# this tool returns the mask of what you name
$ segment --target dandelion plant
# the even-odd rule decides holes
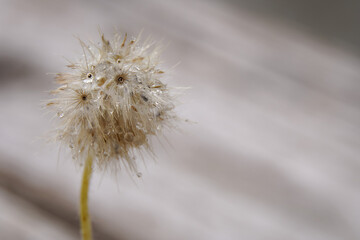
[[[56,113],[59,124],[56,129],[56,138],[61,144],[69,147],[75,162],[83,167],[83,174],[80,198],[80,217],[82,240],[91,240],[91,223],[88,208],[88,194],[90,178],[94,170],[106,170],[117,171],[124,168],[130,173],[139,175],[135,156],[138,151],[153,154],[149,139],[152,136],[159,136],[164,128],[171,127],[177,118],[174,109],[173,99],[166,84],[160,81],[165,72],[159,68],[159,61],[160,47],[148,41],[139,42],[139,37],[127,40],[127,35],[116,34],[111,41],[107,40],[102,33],[100,44],[80,42],[83,51],[83,55],[78,62],[70,62],[67,66],[72,71],[57,74],[55,80],[61,86],[51,92],[54,96],[47,104]]]

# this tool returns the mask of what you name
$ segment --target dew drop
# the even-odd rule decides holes
[[[61,111],[57,113],[57,115],[59,118],[63,118],[64,117],[64,113]]]
[[[129,143],[133,141],[134,139],[134,134],[132,132],[128,132],[126,133],[125,133],[124,137],[125,141]]]

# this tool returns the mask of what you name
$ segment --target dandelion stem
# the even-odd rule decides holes
[[[80,220],[82,239],[85,240],[91,240],[92,238],[91,221],[89,212],[88,207],[88,193],[90,180],[92,172],[93,157],[91,153],[89,153],[85,163],[83,174],[81,189],[80,204]]]

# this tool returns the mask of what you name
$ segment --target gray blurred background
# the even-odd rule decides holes
[[[360,37],[358,29],[360,4],[354,1],[289,1],[281,0],[183,1],[147,0],[125,1],[10,1],[2,0],[0,7],[0,240],[80,239],[78,219],[78,204],[81,169],[74,166],[69,153],[59,150],[58,145],[47,143],[48,133],[55,126],[50,117],[42,107],[43,101],[49,99],[48,91],[54,88],[52,73],[63,72],[67,63],[63,57],[74,59],[81,55],[81,48],[74,35],[84,40],[99,41],[98,26],[109,38],[115,29],[136,36],[142,29],[144,37],[150,35],[156,40],[162,40],[167,47],[163,57],[165,70],[180,62],[165,79],[169,86],[192,87],[181,98],[177,110],[180,116],[197,123],[180,123],[181,133],[167,133],[170,144],[153,141],[158,160],[145,159],[146,166],[141,165],[142,178],[132,180],[124,171],[116,177],[95,173],[90,191],[90,208],[92,214],[95,240],[148,239],[180,239],[311,240],[360,240],[360,136]]]

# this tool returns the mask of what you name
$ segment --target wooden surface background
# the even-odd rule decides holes
[[[90,204],[95,232],[95,240],[136,239],[188,239],[225,240],[230,239],[263,240],[349,240],[360,239],[360,137],[360,61],[356,56],[282,23],[250,13],[225,2],[205,1],[148,1],[144,0],[130,1],[1,1],[0,18],[0,240],[79,239],[78,218],[78,200],[81,169],[74,167],[69,154],[58,151],[58,145],[46,143],[47,132],[53,128],[50,117],[41,108],[41,101],[50,98],[46,92],[54,87],[50,73],[63,71],[66,63],[62,56],[74,60],[82,51],[73,34],[85,40],[99,41],[98,26],[110,37],[114,27],[133,36],[143,29],[145,36],[150,35],[168,45],[163,57],[165,69],[181,62],[172,72],[167,82],[171,86],[192,87],[181,98],[178,114],[197,123],[181,125],[182,133],[167,133],[171,146],[163,147],[155,140],[156,162],[146,159],[146,166],[141,166],[142,178],[134,182],[123,172],[117,177],[96,173],[92,182]]]

